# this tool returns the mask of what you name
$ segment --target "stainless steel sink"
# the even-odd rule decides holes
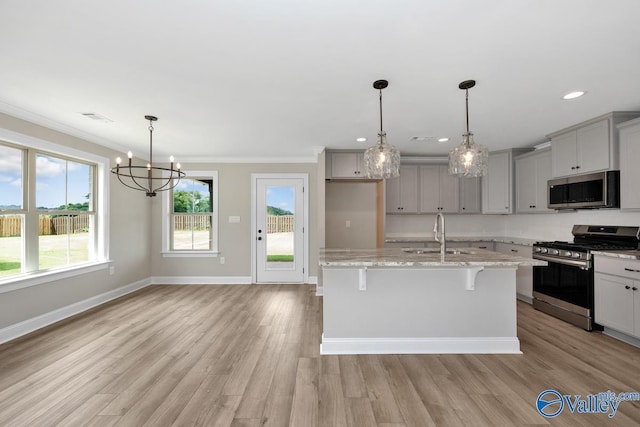
[[[440,249],[432,248],[402,248],[403,252],[415,254],[435,254],[440,253]],[[465,254],[472,254],[475,252],[465,249],[448,249],[444,252],[447,254],[452,254],[456,255]]]

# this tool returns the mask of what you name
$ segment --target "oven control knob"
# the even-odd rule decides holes
[[[548,252],[549,254],[554,255],[559,255],[559,250],[555,249],[550,249]]]
[[[572,257],[572,255],[573,255],[571,251],[562,251],[560,254],[561,256],[566,257]]]
[[[572,255],[573,258],[580,258],[581,256],[582,255],[578,252],[574,252]]]
[[[548,249],[546,248],[542,248],[541,247],[540,252],[544,254],[548,253]]]
[[[534,252],[539,253],[541,252],[541,248],[539,247],[535,247],[534,250]]]

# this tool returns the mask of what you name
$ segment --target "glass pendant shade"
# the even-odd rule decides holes
[[[473,133],[463,134],[463,140],[461,144],[450,151],[449,156],[449,174],[467,178],[480,177],[486,175],[488,162],[488,150],[486,146],[474,143],[473,137]]]
[[[386,133],[379,134],[377,143],[366,150],[364,154],[364,167],[367,178],[372,179],[385,179],[394,178],[399,176],[400,158],[400,152],[396,147],[386,142]]]
[[[465,98],[466,110],[466,132],[463,136],[463,140],[461,144],[453,149],[449,153],[449,174],[470,178],[483,176],[487,174],[488,164],[488,151],[487,147],[474,142],[473,135],[469,130],[469,119],[468,90],[476,85],[474,80],[469,80],[459,83],[459,89],[465,90],[466,94]]]

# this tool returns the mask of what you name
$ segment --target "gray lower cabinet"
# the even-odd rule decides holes
[[[516,272],[516,292],[519,299],[531,303],[532,299],[533,277],[533,267],[529,266],[519,266]],[[532,257],[532,246],[520,245],[510,243],[496,242],[495,245],[495,251],[501,253],[530,258]]]
[[[640,338],[640,260],[629,260],[600,255],[594,255],[594,262],[595,271],[594,288],[595,322],[601,325],[635,338]]]

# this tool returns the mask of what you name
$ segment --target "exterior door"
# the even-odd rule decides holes
[[[307,218],[305,210],[307,205],[304,190],[307,177],[299,174],[279,174],[271,176],[255,174],[254,179],[255,198],[254,205],[254,277],[255,283],[305,283],[305,269],[307,261],[305,230],[305,225]]]

